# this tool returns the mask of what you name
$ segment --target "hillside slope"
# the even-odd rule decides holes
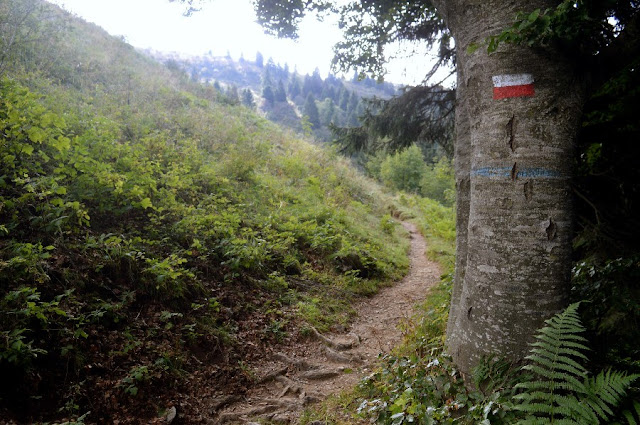
[[[235,62],[231,57],[199,56],[189,56],[145,50],[144,53],[177,70],[181,69],[189,75],[192,80],[212,85],[231,103],[242,104],[258,111],[271,121],[300,133],[304,131],[310,132],[320,141],[327,142],[333,140],[334,136],[330,130],[331,125],[342,127],[356,127],[361,125],[359,120],[365,110],[366,100],[374,97],[387,99],[399,93],[396,86],[388,82],[378,82],[368,77],[359,81],[357,72],[349,81],[330,74],[327,78],[322,78],[318,70],[311,74],[301,75],[296,70],[290,71],[288,64],[283,65],[277,64],[270,58],[266,62],[259,51],[255,60],[241,59]]]
[[[45,46],[17,37],[0,84],[0,309],[0,414],[4,420],[27,423],[84,417],[88,423],[140,423],[154,420],[169,406],[178,402],[195,410],[221,386],[241,394],[252,376],[243,365],[280,343],[303,336],[311,324],[322,331],[349,320],[351,302],[407,272],[405,233],[392,221],[393,202],[336,155],[294,137],[244,107],[223,104],[217,91],[193,82],[140,55],[123,42],[48,5],[40,4],[22,24],[26,33],[39,33],[49,41]],[[10,6],[18,8],[32,0],[10,0]]]

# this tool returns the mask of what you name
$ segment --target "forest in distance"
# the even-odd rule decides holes
[[[638,89],[638,4],[634,1],[473,2],[469,0],[417,2],[398,1],[253,1],[256,17],[268,33],[296,38],[301,15],[338,12],[345,38],[336,46],[334,64],[353,78],[300,74],[257,53],[255,59],[206,56],[183,58],[136,48],[50,3],[39,0],[0,0],[0,424],[264,423],[339,424],[640,424],[640,212]],[[318,340],[336,349],[358,319],[356,306],[370,302],[409,273],[412,242],[405,228],[410,221],[426,240],[426,255],[443,273],[400,329],[403,342],[381,356],[358,384],[338,394],[314,398],[291,383],[295,370],[304,370],[302,352]],[[406,39],[438,47],[439,63],[454,68],[459,82],[454,89],[437,84],[403,88],[383,81],[386,45]],[[258,407],[233,416],[228,409],[247,400],[268,380],[286,383],[275,407],[295,393],[301,405],[288,416]],[[259,363],[280,356],[292,364],[277,374],[264,373]],[[341,375],[361,373],[369,364],[338,369]],[[180,1],[195,14],[207,1]]]

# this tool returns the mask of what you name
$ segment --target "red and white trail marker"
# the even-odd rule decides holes
[[[534,77],[530,74],[505,74],[505,75],[492,76],[493,84],[493,99],[500,99],[516,97],[529,97],[534,96]]]

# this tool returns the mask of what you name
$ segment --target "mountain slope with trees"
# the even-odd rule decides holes
[[[331,141],[333,137],[329,126],[346,127],[360,127],[360,117],[365,111],[365,100],[374,97],[386,99],[398,94],[398,89],[393,84],[386,82],[377,82],[370,78],[359,79],[357,72],[350,80],[343,80],[331,74],[324,80],[317,69],[310,75],[301,75],[295,70],[291,70],[288,64],[281,65],[257,52],[255,59],[250,60],[242,57],[236,62],[228,55],[224,57],[216,57],[209,55],[196,57],[150,51],[144,52],[171,67],[183,69],[193,80],[211,84],[219,91],[227,96],[231,102],[244,104],[249,107],[255,107],[264,114],[269,120],[293,129],[298,132],[311,131],[319,141]]]
[[[25,423],[83,418],[89,423],[137,423],[154,421],[171,405],[191,406],[192,412],[214,402],[219,384],[241,395],[252,376],[245,363],[269,353],[274,344],[301,337],[312,326],[321,331],[349,322],[352,302],[407,272],[405,233],[395,223],[396,202],[336,154],[301,141],[210,86],[191,81],[181,70],[164,67],[96,27],[37,0],[10,0],[0,12],[4,30],[15,30],[12,44],[2,37],[4,57],[0,86],[0,358],[0,414],[4,420]]]

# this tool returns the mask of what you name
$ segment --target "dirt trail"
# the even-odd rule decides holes
[[[268,359],[259,367],[261,379],[243,398],[228,396],[215,401],[211,409],[217,412],[217,423],[242,423],[249,424],[259,419],[264,419],[279,423],[295,423],[306,405],[323,400],[329,395],[353,386],[371,371],[379,354],[388,352],[402,341],[402,333],[398,325],[412,316],[414,306],[425,298],[428,289],[439,280],[440,270],[437,264],[426,259],[425,254],[426,242],[412,223],[402,223],[411,236],[410,263],[409,275],[393,286],[383,289],[375,296],[364,300],[355,306],[357,318],[346,334],[315,334],[317,340],[295,348],[288,352],[275,354],[272,359]]]

